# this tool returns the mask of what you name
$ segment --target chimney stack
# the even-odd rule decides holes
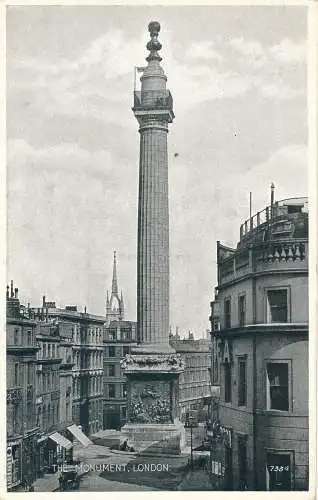
[[[10,288],[7,284],[6,291],[6,298],[9,299],[10,297],[9,292],[9,288]]]
[[[14,293],[15,299],[18,299],[18,288],[16,288],[18,287],[14,288]]]
[[[46,298],[43,294],[43,297],[42,306],[45,307]]]
[[[271,185],[271,206],[275,205],[274,204],[274,194],[275,186],[273,182]]]
[[[12,279],[11,282],[11,298],[14,298],[13,281]]]

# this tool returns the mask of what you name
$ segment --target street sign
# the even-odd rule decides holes
[[[192,428],[197,427],[197,423],[196,412],[192,411],[190,411],[186,413],[185,427],[187,427]]]

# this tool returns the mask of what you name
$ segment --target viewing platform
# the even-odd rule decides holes
[[[285,235],[290,233],[292,228],[292,223],[300,217],[300,214],[306,214],[305,217],[308,217],[308,198],[304,197],[300,198],[289,198],[278,201],[262,210],[246,220],[240,227],[240,242],[245,239],[250,237],[256,233],[263,230],[265,225],[273,224],[274,226],[272,233],[276,235]]]
[[[236,249],[225,246],[218,242],[217,253],[219,280],[221,285],[243,277],[249,274],[268,271],[292,270],[301,272],[308,269],[308,198],[291,198],[275,202],[272,206],[268,206],[244,222],[240,228],[240,239]]]
[[[150,112],[157,114],[167,113],[169,124],[173,121],[174,116],[173,109],[173,99],[171,94],[169,90],[150,90],[146,91],[134,91],[134,103],[133,110],[136,116],[141,112]]]

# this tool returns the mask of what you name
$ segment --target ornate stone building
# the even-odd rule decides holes
[[[6,473],[8,490],[14,490],[26,481],[33,481],[35,473],[35,465],[34,460],[39,428],[36,418],[36,392],[35,388],[36,378],[36,358],[37,348],[35,336],[35,322],[29,319],[21,308],[17,288],[13,289],[13,282],[11,282],[11,290],[7,287],[6,303],[7,327],[6,357],[7,377],[7,467]]]
[[[64,400],[60,406],[64,418],[82,427],[85,434],[90,434],[102,429],[103,364],[103,326],[106,318],[87,313],[86,307],[84,313],[77,311],[77,306],[68,306],[64,308],[57,308],[55,302],[46,302],[45,298],[41,309],[32,308],[36,314],[40,313],[56,330],[59,337],[60,393]]]
[[[241,225],[240,239],[235,249],[217,243],[218,283],[214,300],[211,304],[212,311],[211,318],[213,353],[212,373],[213,381],[214,421],[210,430],[212,441],[212,467],[216,484],[220,489],[277,490],[304,490],[308,488],[308,202],[306,198],[293,198],[275,202],[272,190],[271,204]]]
[[[112,321],[104,330],[104,393],[103,420],[104,428],[114,428],[118,429],[124,425],[126,421],[127,397],[127,380],[120,363],[124,356],[131,354],[131,350],[136,344],[136,323],[128,321]]]
[[[67,429],[67,422],[61,421],[61,402],[62,404],[60,369],[62,360],[60,350],[60,338],[58,326],[48,319],[48,317],[43,315],[43,308],[35,317],[36,321],[36,338],[39,349],[37,353],[36,396],[36,408],[37,422],[41,431],[41,435],[38,440],[36,461],[37,459],[37,473],[40,474],[52,469],[60,459],[62,461],[72,448],[72,443],[63,437]]]
[[[210,377],[211,359],[211,339],[201,339],[187,338],[181,339],[176,336],[170,336],[170,345],[183,357],[185,369],[183,373],[181,373],[179,381],[179,395],[180,417],[181,421],[185,422],[187,414],[191,411],[192,415],[196,415],[197,422],[203,422],[207,420],[210,414],[211,394],[211,381]]]

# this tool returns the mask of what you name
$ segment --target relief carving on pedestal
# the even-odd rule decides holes
[[[184,370],[184,361],[182,357],[178,354],[171,354],[167,355],[126,355],[120,362],[122,370],[137,371],[161,371],[178,372]]]
[[[157,424],[164,423],[171,423],[172,419],[171,415],[170,398],[164,397],[164,395],[156,390],[152,385],[147,385],[138,393],[136,390],[132,395],[129,411],[130,419],[130,423],[146,423],[148,424],[153,423]]]

